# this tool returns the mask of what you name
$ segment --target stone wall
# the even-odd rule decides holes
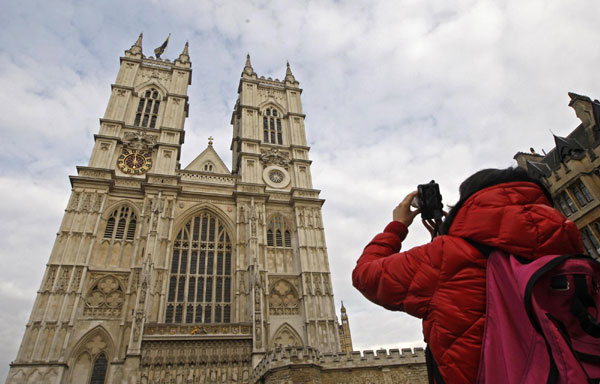
[[[354,384],[365,383],[428,383],[424,352],[422,348],[397,350],[397,349],[370,351],[335,354],[320,354],[313,348],[289,347],[277,349],[268,353],[253,372],[252,381],[256,383],[275,384],[317,383],[324,384],[350,383]]]

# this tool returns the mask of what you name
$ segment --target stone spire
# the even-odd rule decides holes
[[[289,62],[289,60],[286,64],[286,74],[285,79],[286,81],[295,82],[296,80],[291,70]]]
[[[184,48],[182,52],[176,61],[182,64],[185,64],[190,62],[189,51],[188,52],[189,47],[189,43],[186,41]]]
[[[130,53],[135,55],[138,54],[142,54],[142,45],[143,33],[140,33],[139,37],[138,38],[135,43],[131,47],[129,50]]]
[[[256,73],[255,73],[251,64],[249,52],[247,55],[245,66],[242,73],[242,76],[251,77],[256,77]]]
[[[286,71],[285,82],[288,83],[298,86],[299,83],[298,83],[293,74],[290,67],[289,61],[287,62],[286,63]]]

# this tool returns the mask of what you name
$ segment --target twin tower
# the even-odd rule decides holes
[[[238,98],[232,114],[232,171],[228,169],[211,144],[183,169],[179,162],[189,104],[187,90],[191,82],[191,64],[187,46],[174,62],[142,55],[142,35],[121,59],[121,65],[87,166],[77,166],[77,175],[71,177],[72,191],[16,360],[12,363],[7,383],[254,383],[253,370],[269,352],[295,346],[296,350],[336,353],[342,350],[336,317],[329,265],[321,215],[322,200],[313,185],[299,86],[288,65],[283,81],[256,76],[248,57],[239,82]]]

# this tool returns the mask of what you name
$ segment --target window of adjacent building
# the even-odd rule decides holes
[[[585,185],[581,180],[576,181],[569,189],[573,194],[581,207],[586,205],[594,199]]]
[[[590,227],[584,227],[581,231],[583,243],[586,250],[589,255],[596,257],[600,254],[600,243],[589,228]]]
[[[282,137],[281,114],[277,110],[273,108],[267,108],[263,114],[263,122],[264,142],[274,144],[283,144]]]
[[[171,261],[166,313],[165,312],[165,323],[229,323],[231,319],[231,302],[232,248],[230,237],[225,228],[218,218],[207,212],[203,212],[190,220],[179,232],[175,240],[173,253]]]
[[[267,230],[267,246],[272,247],[292,247],[291,236],[291,232],[287,226],[285,222],[281,216],[274,216],[269,223]]]
[[[137,225],[136,216],[132,209],[126,206],[119,207],[111,215],[107,221],[104,234],[104,239],[119,240],[134,240]]]
[[[567,217],[576,212],[577,208],[567,192],[565,191],[558,196],[558,202],[560,207],[562,211]]]
[[[156,89],[152,88],[152,89],[146,91],[143,97],[140,98],[138,106],[134,123],[135,126],[151,128],[155,128],[159,109],[160,105],[159,94]]]

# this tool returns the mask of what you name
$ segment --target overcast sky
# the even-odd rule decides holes
[[[351,285],[351,271],[365,244],[390,221],[392,208],[419,183],[438,180],[446,203],[456,202],[458,183],[479,168],[512,166],[515,152],[553,148],[551,132],[565,136],[580,123],[567,105],[569,91],[600,99],[600,78],[596,72],[600,63],[599,8],[597,0],[558,1],[554,0],[500,1],[449,0],[343,1],[128,1],[42,1],[3,2],[0,18],[0,143],[0,228],[5,235],[0,252],[0,379],[4,378],[18,349],[70,192],[68,176],[76,173],[75,166],[86,164],[119,67],[119,57],[144,32],[143,49],[147,56],[172,33],[165,57],[174,60],[188,40],[193,68],[190,109],[181,161],[183,168],[206,147],[208,135],[215,137],[215,149],[231,169],[231,113],[247,52],[258,75],[283,79],[287,60],[301,88],[315,186],[326,200],[323,214],[337,308],[342,299],[348,310],[355,349],[422,346],[421,321],[387,311],[365,300]],[[414,223],[404,249],[428,241],[424,230]]]

